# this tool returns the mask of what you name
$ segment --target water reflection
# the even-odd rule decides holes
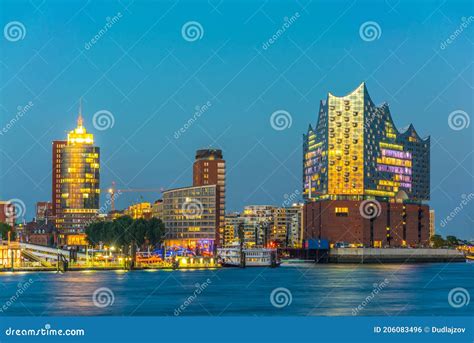
[[[359,265],[319,265],[309,264],[271,269],[258,268],[170,271],[116,271],[52,273],[0,273],[0,306],[8,301],[17,291],[20,284],[32,279],[32,285],[0,315],[149,315],[172,316],[182,304],[188,304],[179,315],[302,315],[322,316],[357,315],[469,315],[467,307],[455,310],[447,303],[447,294],[453,287],[464,287],[473,295],[474,276],[471,264],[452,264]],[[291,305],[276,309],[270,301],[270,293],[279,286],[291,291],[292,300]],[[100,307],[94,304],[93,293],[104,288],[110,290],[114,301],[110,306]],[[207,287],[197,294],[196,289],[205,283]]]

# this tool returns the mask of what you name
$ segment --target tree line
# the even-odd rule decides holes
[[[93,246],[97,246],[101,244],[110,246],[123,247],[127,247],[131,245],[142,247],[154,247],[163,242],[165,231],[164,225],[161,220],[156,218],[146,219],[133,219],[129,216],[123,216],[111,221],[98,221],[90,224],[85,231],[88,243]]]
[[[454,236],[448,235],[445,240],[441,235],[436,234],[431,237],[430,241],[433,248],[441,248],[452,247],[456,247],[463,244],[467,244],[467,241],[465,241],[461,240]]]

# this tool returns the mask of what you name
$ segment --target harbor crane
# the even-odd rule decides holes
[[[117,193],[118,192],[122,193],[123,192],[153,192],[160,193],[164,191],[164,188],[155,189],[153,188],[130,188],[118,189],[117,190],[115,180],[114,182],[113,180],[112,185],[108,190],[109,195],[110,193],[111,205],[111,210],[115,212],[115,197]]]

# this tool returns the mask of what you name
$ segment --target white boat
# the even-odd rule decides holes
[[[248,248],[242,250],[245,257],[245,267],[275,267],[280,265],[280,262],[277,257],[277,253],[276,249],[256,248]],[[241,256],[239,247],[229,247],[227,248],[221,248],[217,249],[217,254],[221,264],[224,267],[241,267]]]

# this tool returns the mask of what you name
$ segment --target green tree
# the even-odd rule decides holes
[[[1,224],[0,222],[0,229],[1,237],[3,240],[7,240],[8,238],[8,232],[11,232],[10,240],[15,240],[16,236],[16,234],[12,227],[11,226],[7,224],[2,222]]]
[[[442,237],[441,235],[436,235],[438,234],[431,236],[431,242],[433,247],[435,248],[439,248],[445,246],[446,246],[446,242]]]
[[[447,245],[451,247],[455,247],[459,245],[458,238],[454,236],[446,236],[446,241]]]
[[[89,244],[96,246],[100,244],[124,248],[131,245],[145,247],[153,247],[162,242],[164,237],[164,223],[159,219],[154,218],[150,219],[133,219],[128,216],[122,216],[111,222],[95,222],[90,224],[85,230]]]

